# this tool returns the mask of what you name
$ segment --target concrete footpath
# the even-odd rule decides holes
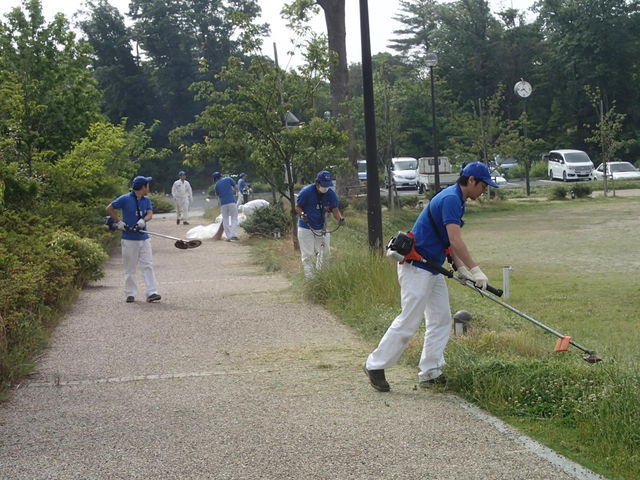
[[[106,266],[106,277],[83,290],[52,338],[51,345],[38,361],[36,372],[12,392],[10,401],[0,406],[0,478],[5,479],[556,479],[601,478],[560,457],[452,395],[422,391],[416,387],[416,371],[400,366],[387,373],[393,389],[386,395],[372,390],[360,367],[374,345],[366,344],[320,306],[305,303],[282,275],[267,274],[250,263],[248,247],[240,243],[206,241],[200,248],[185,251],[174,248],[172,241],[153,238],[154,261],[162,298],[161,303],[125,303],[120,252],[116,251]],[[172,217],[151,222],[152,230],[180,237],[190,227],[176,226]]]

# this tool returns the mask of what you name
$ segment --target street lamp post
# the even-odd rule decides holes
[[[426,54],[425,60],[426,64],[429,68],[430,72],[431,92],[432,110],[433,143],[434,172],[435,184],[435,193],[439,193],[440,189],[439,167],[438,148],[437,129],[436,120],[435,97],[434,78],[433,69],[437,64],[437,55],[431,52]]]

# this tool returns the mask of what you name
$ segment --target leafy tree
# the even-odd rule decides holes
[[[547,49],[541,66],[540,89],[554,93],[547,98],[545,109],[550,110],[556,133],[556,144],[568,143],[578,146],[584,145],[589,132],[586,125],[594,123],[597,119],[584,87],[590,85],[599,88],[605,111],[617,100],[624,101],[621,105],[621,113],[632,115],[637,129],[638,117],[633,113],[640,99],[640,94],[631,79],[637,77],[639,64],[635,59],[639,44],[638,3],[621,0],[544,0],[540,2],[539,13],[540,24]]]
[[[150,83],[148,76],[139,63],[139,59],[132,54],[132,36],[125,24],[123,15],[106,0],[98,0],[97,2],[87,1],[88,11],[79,24],[93,50],[94,75],[103,94],[102,103],[102,110],[112,122],[118,123],[126,116],[131,126],[143,122],[150,125],[154,118],[154,107],[158,101],[157,96]]]
[[[305,83],[314,79],[305,79],[293,74],[287,74],[282,82],[282,72],[268,65],[263,59],[255,57],[246,68],[240,59],[231,57],[228,64],[218,76],[218,80],[229,87],[222,91],[216,91],[212,82],[201,82],[195,86],[196,96],[208,104],[195,122],[174,132],[173,137],[176,141],[187,138],[196,130],[206,131],[205,142],[183,147],[188,164],[200,164],[213,157],[219,159],[224,167],[232,167],[240,155],[249,152],[258,175],[289,201],[292,229],[296,233],[296,220],[293,176],[294,172],[302,178],[313,179],[317,170],[331,166],[340,167],[340,150],[346,141],[345,134],[337,129],[333,119],[327,120],[309,116],[311,100],[307,93],[314,90],[305,87]],[[289,111],[299,112],[303,120],[299,126],[285,128],[284,120]],[[294,234],[294,248],[298,248],[297,239]]]
[[[189,91],[190,85],[204,78],[199,69],[203,64],[208,72],[217,73],[230,55],[240,55],[241,42],[238,38],[240,26],[256,19],[260,10],[255,0],[237,0],[230,2],[219,0],[199,0],[168,2],[164,0],[131,0],[129,15],[134,21],[133,36],[143,50],[148,62],[154,86],[158,93],[161,111],[157,119],[161,121],[163,133],[176,127],[189,123],[202,108]]]
[[[0,60],[1,84],[21,97],[21,106],[12,116],[12,122],[16,123],[16,129],[10,137],[16,161],[31,173],[35,157],[53,160],[68,150],[73,142],[83,137],[91,124],[99,118],[99,92],[88,68],[91,63],[89,56],[90,49],[88,45],[76,41],[75,36],[64,16],[58,14],[51,23],[45,23],[40,0],[30,0],[23,3],[26,12],[19,8],[15,8],[5,16],[7,22],[0,22]]]
[[[349,140],[347,150],[347,155],[350,160],[350,166],[341,171],[342,183],[338,186],[345,195],[347,184],[353,185],[358,183],[357,176],[357,161],[359,157],[353,129],[353,123],[348,96],[349,91],[348,66],[346,51],[345,0],[294,0],[283,8],[283,15],[290,20],[290,25],[300,32],[304,32],[306,23],[312,15],[318,12],[318,6],[323,9],[327,31],[328,46],[331,60],[329,78],[332,103],[332,109],[342,128],[349,133]]]
[[[607,163],[614,160],[616,152],[624,146],[624,142],[620,137],[623,127],[623,122],[626,115],[616,112],[616,104],[606,111],[604,109],[604,102],[598,88],[587,88],[586,91],[592,105],[598,114],[599,120],[595,127],[586,126],[592,130],[593,135],[584,141],[592,143],[600,147],[604,176],[604,194],[606,197],[608,190]]]

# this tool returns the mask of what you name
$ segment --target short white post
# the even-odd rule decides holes
[[[503,293],[502,297],[505,299],[509,299],[510,289],[510,271],[512,270],[512,266],[504,266],[503,269]]]

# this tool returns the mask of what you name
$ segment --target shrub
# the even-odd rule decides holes
[[[506,173],[505,171],[506,178],[512,179],[515,178],[524,178],[525,174],[524,167],[520,165],[516,165],[518,166],[511,167]]]
[[[109,257],[102,248],[96,241],[86,238],[82,238],[72,232],[60,231],[55,233],[51,245],[52,247],[61,249],[74,259],[78,267],[76,278],[77,285],[82,286],[85,282],[100,279],[105,275],[102,266]]]
[[[554,186],[551,190],[549,197],[550,199],[555,200],[561,200],[566,198],[567,192],[567,188],[564,186]]]
[[[590,184],[586,183],[577,183],[573,186],[572,191],[576,198],[584,198],[590,196],[592,192],[592,188]]]
[[[256,209],[250,217],[242,224],[242,228],[251,236],[264,236],[271,237],[273,233],[277,230],[283,234],[289,231],[290,227],[290,219],[283,209],[280,205],[272,205]]]
[[[149,195],[150,200],[151,198],[154,213],[168,213],[174,211],[174,206],[173,202],[164,195],[160,193],[154,192]]]
[[[547,178],[547,163],[539,161],[540,162],[534,162],[531,167],[530,174],[530,178]]]

